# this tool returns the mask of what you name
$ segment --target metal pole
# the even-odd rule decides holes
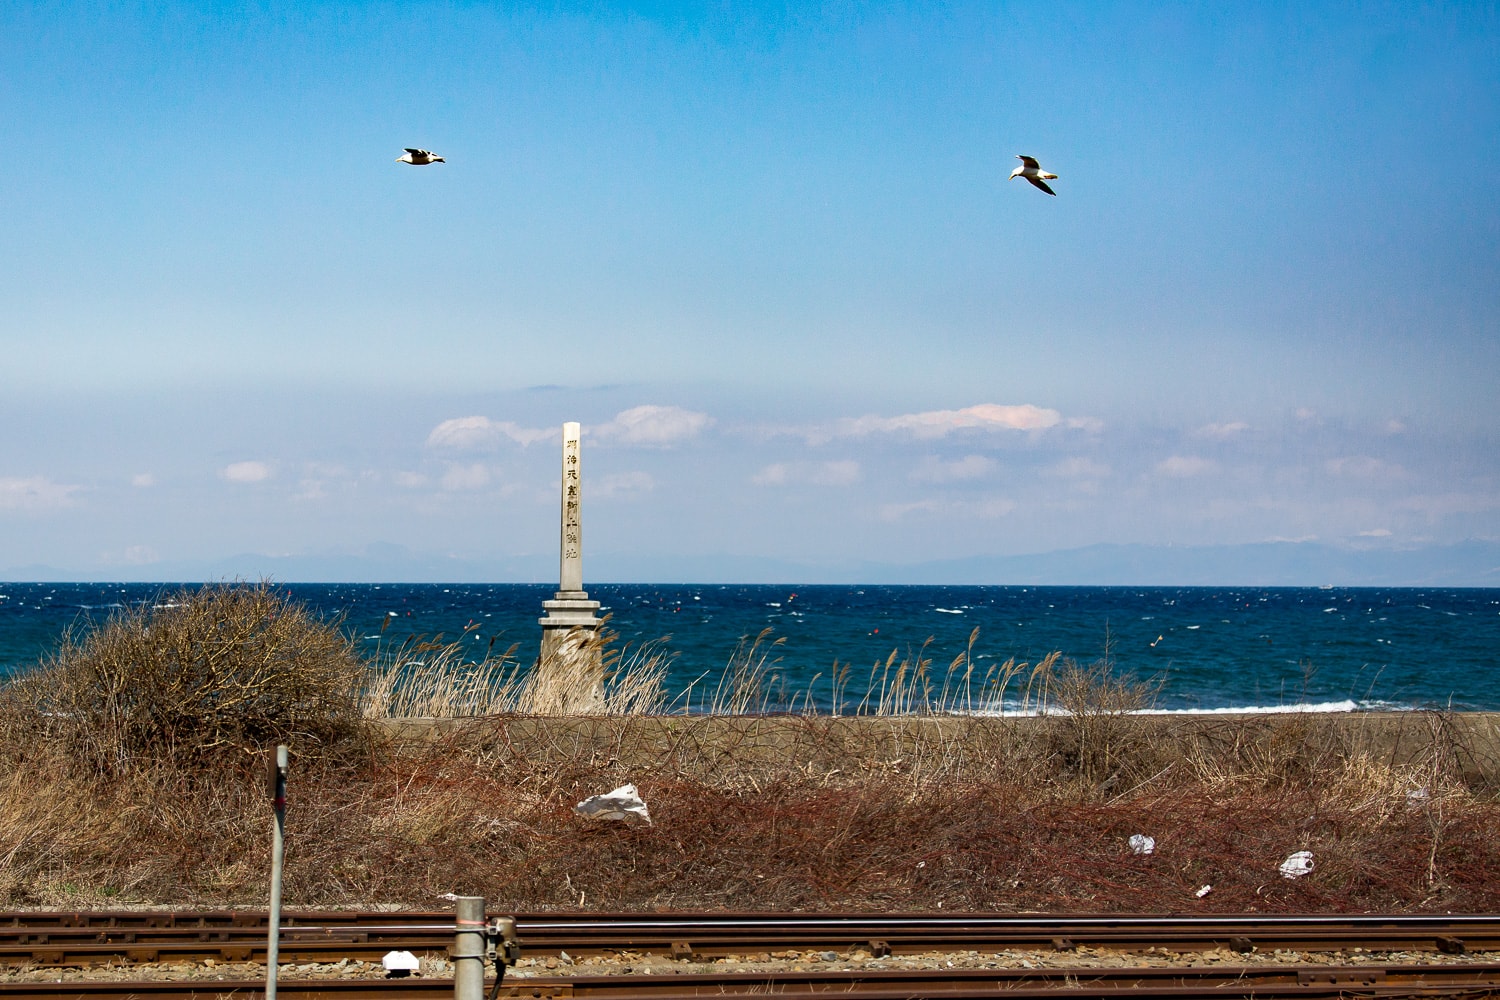
[[[269,782],[275,815],[272,854],[271,888],[267,952],[267,964],[265,1000],[276,1000],[279,951],[279,943],[287,772],[288,768],[288,746],[278,745]]]
[[[454,1000],[485,1000],[484,985],[486,950],[485,897],[459,896],[456,901],[456,932],[450,954],[454,967]]]

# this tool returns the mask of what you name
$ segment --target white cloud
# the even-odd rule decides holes
[[[877,433],[909,432],[920,438],[941,437],[958,430],[975,429],[1007,431],[1041,431],[1064,423],[1062,416],[1058,411],[1028,404],[1006,405],[986,403],[955,410],[934,410],[888,417],[871,415],[840,420],[832,433],[836,436],[861,436]],[[1068,426],[1091,426],[1096,420],[1067,421]]]
[[[915,481],[940,483],[972,480],[982,478],[992,473],[996,467],[996,463],[988,457],[979,455],[969,455],[953,460],[944,460],[934,456],[928,456],[910,473],[909,478]]]
[[[886,521],[896,521],[914,513],[932,513],[938,511],[942,506],[938,500],[929,500],[901,503],[889,503],[882,506],[879,511],[879,517]]]
[[[132,487],[141,488],[148,488],[153,487],[156,483],[156,479],[152,473],[147,472],[135,474],[130,480]]]
[[[585,483],[585,499],[589,493],[601,498],[628,497],[651,492],[655,487],[654,479],[647,473],[642,471],[607,474],[596,485]]]
[[[1200,457],[1175,455],[1167,458],[1157,464],[1156,471],[1160,474],[1176,478],[1187,478],[1207,474],[1217,469],[1216,463]]]
[[[752,484],[763,486],[777,486],[785,484],[789,478],[789,467],[784,463],[774,463],[765,467],[751,477]]]
[[[465,417],[448,419],[441,422],[429,433],[426,443],[429,447],[463,449],[494,443],[503,433],[495,422],[484,416],[476,415]]]
[[[1335,458],[1325,461],[1324,468],[1329,474],[1364,479],[1399,479],[1405,477],[1405,471],[1401,466],[1389,463],[1375,457],[1359,455]]]
[[[319,479],[307,478],[300,481],[298,492],[294,494],[294,499],[305,500],[319,500],[324,499],[328,496],[325,481]]]
[[[882,520],[895,521],[914,514],[943,515],[959,519],[994,519],[1006,516],[1017,508],[1013,500],[1003,497],[991,497],[974,500],[955,500],[949,501],[930,499],[904,503],[894,503],[883,505],[878,513]]]
[[[1002,517],[1016,510],[1016,502],[1007,498],[993,497],[977,501],[965,503],[963,507],[979,518],[990,519]]]
[[[763,486],[780,486],[792,483],[805,483],[821,486],[847,486],[859,481],[861,474],[860,464],[853,460],[835,460],[824,462],[775,463],[763,468],[752,477],[752,484]]]
[[[0,477],[0,509],[39,511],[68,507],[74,505],[73,494],[82,488],[77,485],[55,483],[47,477],[36,476],[26,478]]]
[[[429,478],[424,473],[409,471],[397,471],[393,478],[397,485],[407,488],[418,488],[428,484]]]
[[[860,479],[860,464],[853,460],[840,460],[814,464],[810,470],[809,481],[817,485],[830,486],[842,486],[851,485]]]
[[[273,473],[268,463],[257,461],[243,461],[230,464],[221,470],[219,474],[226,481],[241,483],[256,483],[270,479]]]
[[[1222,440],[1227,439],[1249,429],[1249,424],[1243,421],[1234,421],[1222,423],[1210,423],[1198,429],[1195,433],[1200,437]]]
[[[1393,418],[1387,421],[1385,428],[1386,432],[1392,435],[1404,433],[1407,429],[1406,424],[1398,418]]]
[[[1392,536],[1391,530],[1384,528],[1377,528],[1358,532],[1358,537],[1379,538],[1384,538]]]
[[[479,489],[490,483],[490,472],[481,462],[468,465],[451,464],[443,475],[440,482],[443,489],[449,492]]]
[[[328,497],[330,487],[348,486],[355,478],[350,469],[342,464],[318,462],[306,462],[303,467],[303,476],[299,483],[298,492],[294,494],[294,499],[307,500],[319,500]]]
[[[426,443],[429,447],[457,450],[469,450],[494,447],[506,439],[524,446],[551,439],[560,440],[561,429],[536,429],[524,428],[510,421],[495,421],[480,414],[441,421],[429,434]]]
[[[674,406],[642,405],[618,413],[612,421],[598,428],[597,433],[602,437],[613,438],[629,444],[664,447],[695,437],[715,421],[707,414]]]
[[[1096,479],[1108,477],[1112,471],[1110,466],[1085,457],[1072,457],[1062,460],[1044,469],[1043,474],[1052,477],[1070,479]]]

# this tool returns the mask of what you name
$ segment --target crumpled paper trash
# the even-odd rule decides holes
[[[414,954],[408,951],[390,951],[382,957],[381,963],[389,978],[398,978],[407,976],[420,969],[420,961]]]
[[[589,797],[575,806],[575,812],[581,815],[603,820],[623,821],[631,825],[652,825],[647,806],[640,797],[634,784],[626,784],[607,793]]]
[[[1127,840],[1132,853],[1139,855],[1150,855],[1155,851],[1156,842],[1154,838],[1144,834],[1134,834]]]
[[[1194,893],[1195,897],[1201,899],[1205,897],[1211,892],[1213,888],[1211,884],[1206,884],[1202,886]]]
[[[1304,876],[1312,872],[1314,867],[1314,861],[1312,852],[1303,850],[1295,852],[1287,857],[1278,868],[1284,878],[1292,879]]]

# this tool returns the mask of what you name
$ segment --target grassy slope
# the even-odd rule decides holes
[[[1265,717],[1184,721],[1131,717],[1105,747],[1080,745],[1080,729],[1064,720],[956,720],[777,718],[486,719],[437,730],[409,726],[376,742],[365,760],[301,762],[294,773],[289,821],[288,905],[397,903],[433,907],[444,892],[476,893],[508,908],[807,908],[1207,911],[1494,910],[1500,905],[1494,719],[1411,714],[1394,717]],[[269,815],[258,767],[142,768],[109,781],[81,780],[39,753],[0,781],[0,896],[7,905],[86,906],[126,900],[207,905],[259,905],[265,900]],[[655,825],[635,828],[576,817],[573,803],[629,781],[639,786]],[[1280,860],[1301,848],[1315,852],[1316,872],[1295,882],[1277,876]],[[1137,831],[1157,838],[1154,855],[1133,855],[1125,842]],[[1089,754],[1110,764],[1090,775]]]

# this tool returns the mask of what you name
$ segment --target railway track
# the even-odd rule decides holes
[[[1358,969],[1323,966],[1283,967],[1246,966],[1210,969],[975,970],[784,973],[608,977],[594,976],[507,981],[499,993],[506,1000],[682,1000],[732,996],[839,997],[843,1000],[953,1000],[1045,997],[1100,998],[1132,997],[1141,1000],[1193,997],[1245,998],[1420,997],[1500,997],[1500,964],[1480,965],[1403,965]],[[199,997],[252,999],[264,990],[262,982],[216,980],[191,982],[0,983],[0,996],[8,1000],[186,1000]],[[452,995],[451,980],[282,980],[277,992],[291,1000],[438,1000]]]
[[[1066,950],[1083,947],[1139,951],[1153,949],[1182,952],[1224,949],[1245,953],[1283,948],[1300,951],[1435,951],[1451,953],[1500,951],[1500,916],[1059,916],[968,914],[777,914],[767,913],[591,914],[517,913],[517,930],[527,955],[651,955],[701,961],[732,955],[811,950],[845,952],[860,949],[875,957],[945,951]],[[263,961],[266,953],[267,919],[262,913],[222,911],[169,913],[134,912],[0,913],[0,967],[77,967],[138,962]],[[285,962],[327,962],[343,958],[376,959],[393,949],[441,954],[453,940],[453,916],[447,913],[284,912],[279,952]]]

